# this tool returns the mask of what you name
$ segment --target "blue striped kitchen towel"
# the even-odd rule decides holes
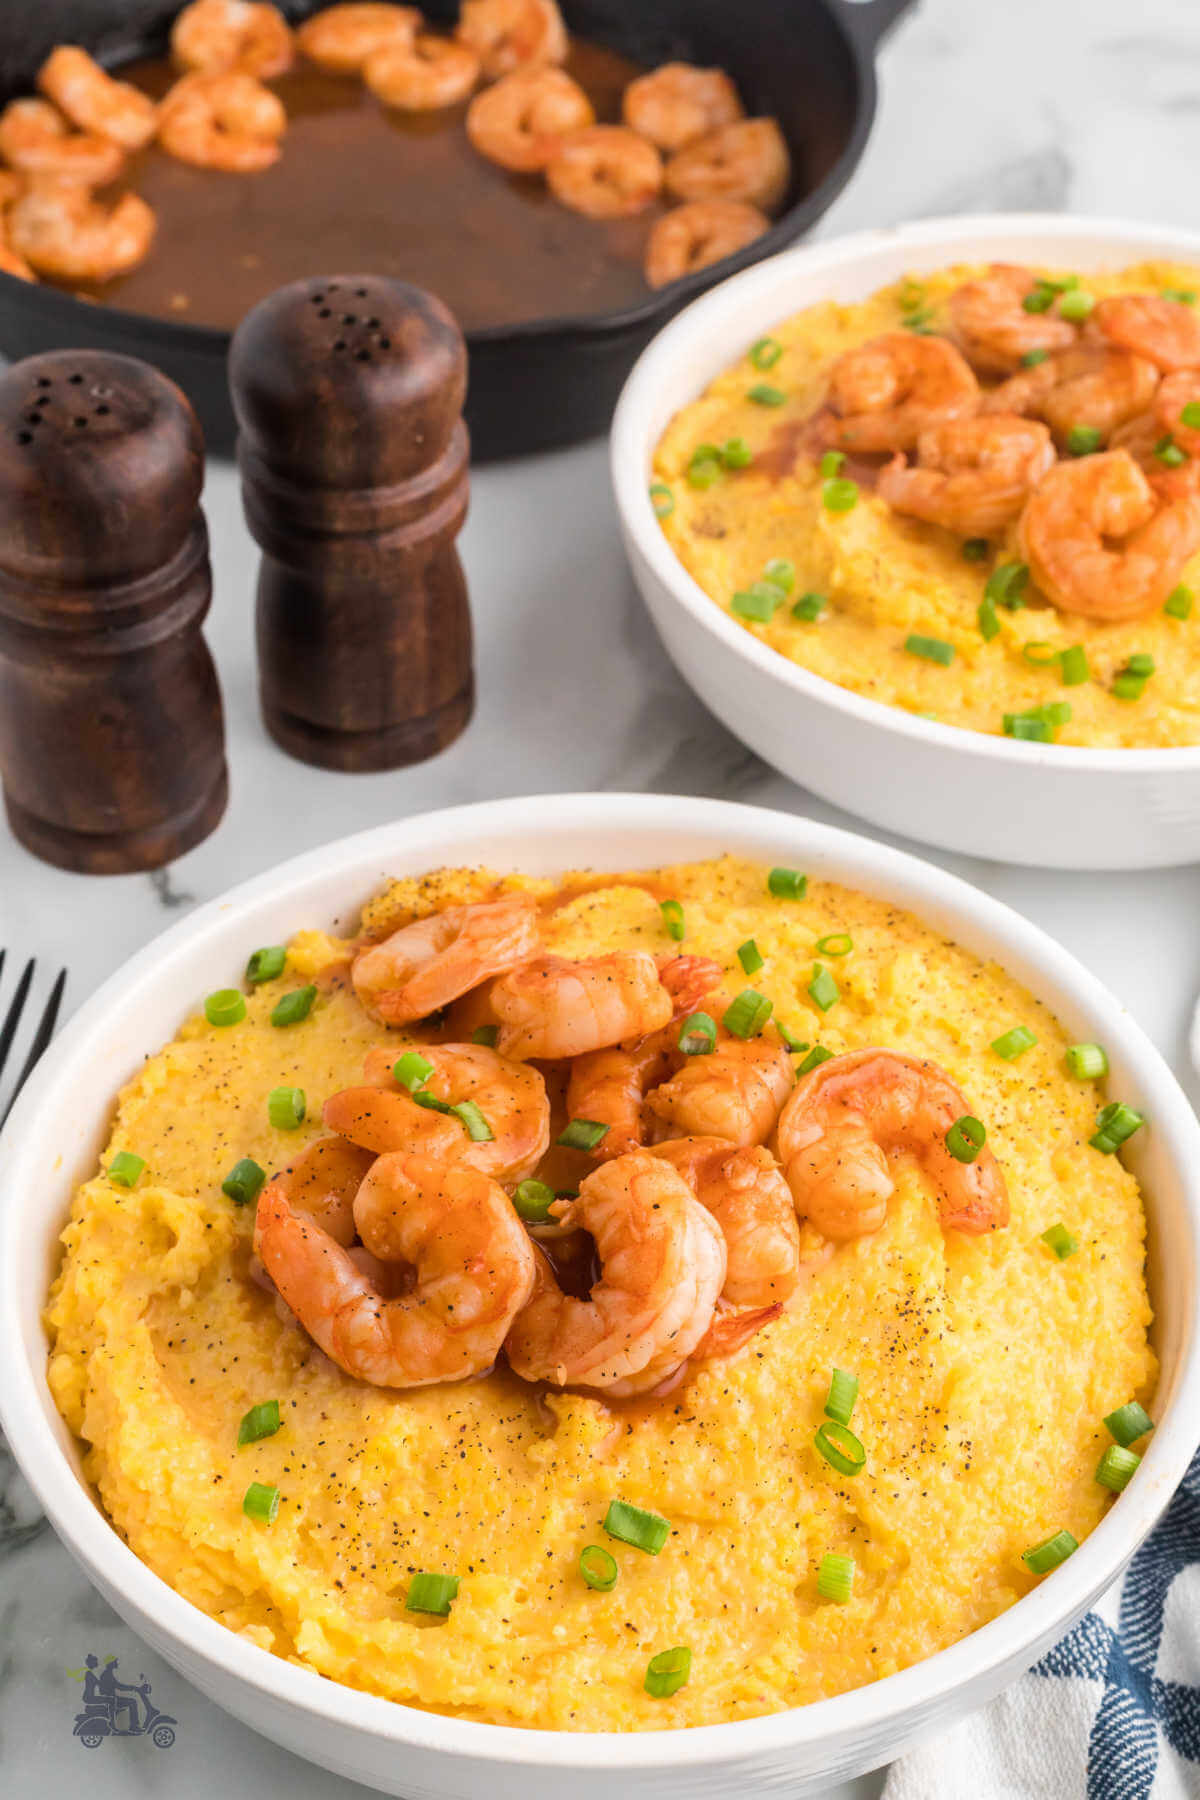
[[[1200,1800],[1200,1453],[1163,1518],[1133,1560],[1125,1576],[1035,1668],[989,1705],[944,1734],[900,1759],[889,1771],[882,1800],[1095,1800]]]

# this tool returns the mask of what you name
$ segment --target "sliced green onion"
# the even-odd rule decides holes
[[[1103,1422],[1113,1438],[1120,1445],[1127,1448],[1154,1428],[1153,1422],[1142,1406],[1136,1402],[1128,1402],[1103,1418]]]
[[[145,1160],[133,1152],[122,1151],[115,1154],[109,1163],[106,1173],[109,1181],[128,1189],[133,1188],[145,1169]]]
[[[278,1513],[280,1494],[276,1486],[253,1482],[248,1487],[243,1498],[242,1509],[245,1515],[262,1523],[269,1524],[273,1523]]]
[[[965,1164],[974,1163],[986,1141],[986,1131],[981,1121],[970,1115],[962,1115],[950,1128],[945,1137],[946,1148],[956,1160]]]
[[[1063,295],[1059,305],[1059,316],[1071,322],[1080,322],[1089,316],[1096,304],[1095,297],[1081,288]]]
[[[686,930],[684,912],[681,903],[675,899],[670,899],[660,903],[660,912],[664,926],[671,939],[678,942],[684,940]]]
[[[823,1013],[828,1012],[840,997],[840,991],[832,974],[821,963],[814,963],[812,976],[807,990],[814,1003]]]
[[[776,1020],[776,1026],[781,1038],[789,1052],[804,1054],[810,1047],[810,1040],[803,1040],[781,1021]]]
[[[824,480],[822,487],[822,504],[826,510],[836,513],[845,513],[854,508],[860,495],[857,483],[847,478],[837,477]]]
[[[1019,1025],[1008,1030],[990,1044],[991,1049],[1004,1060],[1013,1061],[1037,1043],[1036,1035],[1027,1026]]]
[[[961,547],[962,555],[966,560],[974,562],[986,560],[990,550],[989,540],[985,538],[973,538],[964,541]]]
[[[656,517],[661,520],[671,515],[674,510],[676,502],[672,489],[664,483],[660,482],[650,484],[649,495]]]
[[[832,1059],[834,1053],[820,1045],[814,1045],[797,1070],[797,1077],[807,1074],[825,1062]]]
[[[1117,1495],[1123,1491],[1140,1465],[1142,1456],[1118,1444],[1113,1444],[1106,1449],[1095,1472],[1095,1481]]]
[[[812,622],[819,618],[827,604],[826,598],[818,592],[810,591],[800,597],[791,608],[792,617],[799,621]]]
[[[1179,584],[1170,593],[1164,605],[1164,611],[1170,616],[1184,621],[1190,617],[1194,602],[1194,592],[1185,584]]]
[[[689,485],[703,491],[715,484],[721,477],[722,471],[720,450],[716,444],[704,443],[694,449],[687,465],[686,476]]]
[[[499,1031],[499,1026],[494,1024],[478,1026],[471,1034],[471,1040],[472,1044],[495,1049],[498,1041]]]
[[[783,899],[801,900],[805,897],[807,886],[807,876],[795,870],[777,867],[768,872],[768,890],[775,897]]]
[[[531,1178],[519,1182],[512,1195],[514,1208],[523,1221],[534,1223],[543,1222],[549,1217],[549,1210],[557,1197],[553,1188],[541,1181]]]
[[[1093,1043],[1081,1043],[1067,1047],[1065,1054],[1065,1060],[1072,1075],[1081,1080],[1097,1080],[1108,1074],[1109,1067],[1108,1059],[1103,1047]]]
[[[1195,430],[1200,430],[1200,401],[1190,401],[1183,406],[1179,415],[1180,421],[1185,427]]]
[[[452,1106],[450,1111],[459,1119],[472,1142],[487,1142],[494,1141],[494,1133],[488,1121],[476,1102],[468,1099]]]
[[[287,1131],[297,1129],[304,1119],[306,1111],[306,1097],[303,1089],[290,1087],[278,1087],[270,1091],[267,1104],[269,1121],[275,1129]]]
[[[409,1051],[402,1054],[393,1066],[392,1073],[397,1082],[411,1092],[415,1092],[424,1086],[434,1071],[434,1064],[417,1051]]]
[[[724,1013],[722,1023],[731,1034],[745,1040],[760,1034],[771,1015],[774,1003],[751,987],[741,991]]]
[[[785,596],[791,592],[795,582],[795,566],[791,560],[784,558],[773,558],[767,562],[764,568],[764,577],[781,589]]]
[[[1195,291],[1188,289],[1169,288],[1161,290],[1161,297],[1179,303],[1187,305],[1195,304],[1198,297]]]
[[[271,1012],[270,1019],[272,1026],[285,1027],[302,1021],[308,1017],[317,993],[316,985],[309,985],[283,995]]]
[[[424,1109],[431,1110],[443,1115],[451,1115],[454,1109],[450,1102],[440,1098],[423,1088],[414,1088],[411,1092],[412,1100]]]
[[[408,1588],[405,1604],[408,1611],[445,1617],[449,1615],[452,1603],[459,1590],[460,1578],[437,1573],[420,1572],[413,1575]]]
[[[756,369],[764,372],[770,370],[780,359],[783,353],[783,345],[772,337],[766,336],[756,341],[750,348],[749,359]]]
[[[1050,1249],[1059,1261],[1064,1261],[1076,1253],[1080,1247],[1078,1242],[1062,1223],[1057,1223],[1041,1234],[1041,1239]]]
[[[721,462],[725,468],[735,470],[745,468],[753,462],[753,452],[743,437],[735,437],[726,441],[721,447],[720,454]]]
[[[856,1403],[859,1389],[859,1382],[857,1376],[836,1368],[832,1372],[828,1396],[824,1405],[824,1413],[841,1426],[848,1426]]]
[[[246,1205],[255,1201],[266,1179],[266,1171],[251,1158],[243,1158],[237,1162],[221,1184],[221,1191],[239,1205]]]
[[[269,1401],[255,1404],[243,1416],[239,1424],[237,1442],[239,1447],[268,1438],[276,1434],[281,1426],[280,1408],[277,1398]]]
[[[1154,457],[1168,468],[1178,468],[1190,460],[1187,454],[1168,433],[1158,440],[1153,448]]]
[[[753,937],[738,947],[737,954],[743,972],[749,975],[757,973],[764,965],[764,960]]]
[[[1097,1117],[1095,1134],[1089,1139],[1090,1145],[1105,1154],[1112,1154],[1145,1124],[1145,1116],[1122,1102],[1114,1102],[1104,1107]]]
[[[731,610],[740,617],[759,623],[769,623],[785,597],[781,590],[769,581],[756,581],[749,589],[735,591],[730,602]]]
[[[1060,1529],[1035,1546],[1022,1553],[1022,1559],[1034,1574],[1046,1574],[1061,1565],[1078,1547],[1077,1541],[1067,1529]]]
[[[1003,727],[1005,734],[1018,739],[1041,742],[1052,742],[1056,728],[1069,721],[1072,715],[1072,706],[1066,702],[1052,702],[1027,712],[1003,715]]]
[[[998,635],[1001,629],[993,600],[985,595],[977,610],[977,621],[980,632],[985,641],[990,641]]]
[[[245,978],[252,984],[257,985],[276,978],[283,972],[286,961],[286,948],[282,946],[267,946],[255,950],[250,956],[246,965]]]
[[[853,1557],[834,1553],[826,1553],[822,1558],[818,1568],[817,1585],[818,1592],[822,1598],[842,1604],[851,1600],[855,1567]]]
[[[848,1427],[834,1420],[828,1420],[819,1427],[815,1435],[814,1444],[819,1453],[835,1470],[846,1476],[853,1476],[862,1470],[866,1460],[866,1451],[861,1442]]]
[[[620,1500],[614,1500],[609,1504],[602,1527],[610,1536],[652,1555],[657,1555],[665,1545],[670,1534],[670,1522],[662,1516]]]
[[[204,1003],[205,1016],[209,1024],[218,1027],[228,1027],[240,1022],[246,1015],[246,1001],[240,990],[231,988],[214,991],[207,996]]]
[[[616,1559],[603,1547],[596,1545],[587,1545],[581,1552],[578,1565],[580,1574],[587,1585],[596,1591],[605,1592],[611,1591],[616,1585],[619,1571]]]
[[[913,276],[905,276],[900,283],[897,303],[902,311],[909,312],[923,305],[927,296],[927,289],[925,284]]]
[[[717,1029],[714,1019],[703,1011],[693,1013],[683,1020],[678,1040],[678,1046],[682,1053],[688,1056],[708,1054],[715,1049]]]
[[[995,604],[1017,611],[1025,604],[1021,596],[1029,578],[1029,566],[1022,562],[1009,562],[997,566],[990,575],[985,586],[985,596]]]
[[[920,658],[948,667],[954,660],[955,650],[953,645],[943,640],[911,633],[906,640],[904,647],[907,652]]]
[[[693,1652],[688,1647],[677,1647],[657,1654],[649,1661],[644,1681],[645,1691],[653,1697],[663,1698],[672,1696],[688,1682]]]
[[[1147,677],[1135,675],[1127,671],[1121,671],[1114,678],[1111,690],[1113,696],[1124,701],[1137,701],[1142,697],[1147,683]]]
[[[746,391],[745,398],[756,404],[769,407],[778,407],[785,404],[787,397],[786,393],[776,387],[766,383],[758,383]]]
[[[609,1124],[580,1118],[571,1120],[556,1141],[561,1146],[573,1149],[590,1152],[598,1146],[606,1135],[610,1128]]]
[[[1062,651],[1059,659],[1061,679],[1064,685],[1072,686],[1086,683],[1090,678],[1090,670],[1085,648],[1080,645],[1074,645]]]
[[[818,939],[815,947],[818,953],[839,959],[849,954],[853,948],[853,941],[849,934],[843,932],[828,934]]]
[[[1129,656],[1125,665],[1127,672],[1138,677],[1147,678],[1155,672],[1155,658],[1149,653],[1136,652]]]
[[[1020,361],[1022,366],[1027,368],[1037,366],[1044,362],[1048,359],[1049,353],[1046,349],[1038,347],[1022,354]]]
[[[839,475],[846,459],[845,453],[831,449],[822,455],[819,462],[819,473],[826,478],[831,478]]]
[[[903,329],[913,332],[919,335],[932,335],[931,328],[932,322],[935,316],[933,309],[929,307],[921,307],[903,315],[900,322]]]
[[[1041,314],[1047,312],[1053,304],[1056,296],[1054,289],[1046,283],[1040,281],[1022,298],[1022,306],[1025,311],[1032,314]]]
[[[1022,648],[1022,656],[1026,662],[1038,667],[1053,665],[1059,658],[1060,653],[1048,641],[1033,640],[1025,643]]]
[[[1103,441],[1103,432],[1097,428],[1084,425],[1073,425],[1066,434],[1066,446],[1071,456],[1080,457],[1094,453],[1099,449]]]

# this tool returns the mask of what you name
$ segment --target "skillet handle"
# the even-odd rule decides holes
[[[846,31],[865,52],[870,53],[880,44],[901,16],[915,5],[916,0],[829,0],[831,9]]]

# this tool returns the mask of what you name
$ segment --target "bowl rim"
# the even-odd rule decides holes
[[[616,407],[610,441],[610,476],[622,526],[664,593],[720,649],[735,654],[761,675],[790,690],[799,701],[816,702],[876,730],[888,730],[930,748],[1020,767],[1050,767],[1061,773],[1089,771],[1132,775],[1200,770],[1200,745],[1127,749],[1039,743],[993,735],[924,718],[854,692],[797,665],[739,626],[709,597],[676,556],[653,511],[647,492],[654,448],[648,425],[655,390],[665,373],[685,361],[717,322],[729,330],[731,344],[749,336],[741,316],[757,317],[761,328],[780,315],[772,311],[771,292],[795,271],[842,273],[879,252],[905,246],[916,252],[942,249],[957,261],[988,257],[988,238],[1032,237],[1068,250],[1074,240],[1107,238],[1115,251],[1142,245],[1147,252],[1200,261],[1200,232],[1112,217],[1030,212],[928,218],[795,246],[725,279],[668,320],[643,351],[627,377]]]
[[[194,1000],[188,961],[212,940],[228,955],[232,931],[257,905],[305,904],[305,890],[340,877],[355,908],[366,883],[379,883],[393,857],[405,866],[434,866],[447,833],[453,845],[484,833],[546,848],[549,862],[562,833],[643,837],[648,855],[663,839],[708,839],[707,855],[729,848],[764,858],[768,841],[838,879],[889,892],[906,908],[938,918],[937,930],[986,938],[999,960],[1022,964],[1029,983],[1055,1010],[1078,1012],[1116,1045],[1137,1089],[1153,1094],[1154,1124],[1176,1171],[1193,1266],[1200,1267],[1200,1124],[1161,1053],[1096,976],[1047,934],[998,900],[934,865],[875,840],[780,811],[694,797],[593,793],[520,797],[450,808],[375,827],[305,853],[207,902],[135,954],[88,999],[43,1056],[0,1136],[0,1363],[10,1374],[0,1393],[0,1424],[58,1536],[100,1588],[119,1594],[171,1642],[185,1671],[198,1659],[275,1706],[298,1708],[332,1727],[461,1759],[564,1769],[656,1769],[727,1763],[887,1727],[980,1680],[1065,1626],[1111,1582],[1157,1520],[1187,1469],[1200,1435],[1200,1328],[1187,1318],[1171,1395],[1132,1484],[1070,1559],[1006,1612],[926,1660],[865,1687],[794,1709],[722,1724],[631,1733],[575,1733],[480,1723],[423,1711],[351,1688],[252,1645],[185,1600],[127,1547],[69,1461],[46,1412],[44,1361],[27,1359],[20,1325],[25,1293],[15,1272],[25,1193],[38,1191],[38,1171],[53,1165],[55,1097],[89,1058],[89,1039],[116,1014],[135,1014],[141,990],[186,976],[180,1016]]]

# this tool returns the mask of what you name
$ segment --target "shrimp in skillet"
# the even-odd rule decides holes
[[[525,963],[493,983],[488,1001],[500,1024],[497,1046],[502,1053],[520,1059],[553,1060],[576,1057],[617,1044],[636,1044],[666,1026],[672,1018],[692,1010],[697,1000],[720,981],[720,966],[705,959],[685,956],[657,959],[646,951],[621,951],[576,961],[549,955]]]
[[[958,1162],[946,1146],[946,1133],[970,1110],[960,1090],[936,1064],[874,1047],[832,1058],[799,1080],[778,1121],[778,1150],[799,1218],[809,1220],[821,1235],[836,1242],[871,1234],[882,1228],[894,1185],[888,1165],[888,1151],[906,1151],[914,1156],[934,1186],[941,1229],[977,1234],[1006,1226],[1010,1213],[1004,1176],[986,1144],[972,1163]]]
[[[233,173],[257,172],[273,165],[280,155],[280,140],[286,128],[287,114],[278,96],[251,75],[234,69],[215,73],[197,73],[183,77],[163,99],[159,138],[162,148],[177,159],[198,167]]]
[[[347,75],[358,74],[372,53],[386,44],[412,41],[424,23],[420,11],[410,6],[351,0],[323,9],[296,27],[295,44],[308,60],[330,73]]]
[[[1088,319],[1087,335],[1144,359],[1166,374],[1200,368],[1200,321],[1195,307],[1179,300],[1152,295],[1117,295],[1100,300]]]
[[[532,1292],[536,1253],[504,1190],[475,1169],[440,1164],[418,1156],[397,1154],[378,1157],[360,1186],[354,1202],[354,1219],[363,1245],[380,1263],[405,1265],[416,1271],[412,1288],[388,1299],[345,1247],[293,1205],[281,1180],[268,1182],[258,1200],[254,1240],[257,1255],[286,1305],[321,1349],[349,1375],[380,1387],[407,1388],[466,1378],[490,1370],[509,1329]]]
[[[727,1245],[727,1270],[721,1297],[733,1307],[767,1308],[790,1298],[801,1278],[800,1235],[791,1192],[774,1157],[762,1146],[737,1147],[723,1138],[695,1136],[672,1139],[655,1146],[650,1153],[669,1163],[687,1182],[698,1200],[715,1217]]]
[[[534,65],[517,69],[474,97],[466,115],[466,132],[471,143],[479,153],[500,166],[516,172],[531,173],[544,169],[566,135],[595,123],[595,116],[591,101],[581,87],[561,69],[550,65]]]
[[[651,1141],[686,1136],[717,1136],[732,1145],[747,1146],[763,1143],[771,1134],[793,1083],[793,1070],[786,1048],[779,1039],[762,1036],[746,1040],[731,1036],[721,1038],[712,1053],[689,1056],[673,1077],[653,1088],[646,1098],[642,1115]]]
[[[674,152],[698,138],[745,117],[736,86],[723,70],[675,62],[662,65],[631,81],[624,91],[622,108],[625,124],[667,153]]]
[[[86,186],[71,178],[34,176],[7,213],[7,237],[12,250],[39,274],[61,281],[103,283],[131,269],[144,259],[154,238],[156,223],[154,212],[140,196],[127,192],[111,208],[96,200]]]
[[[879,472],[876,492],[894,510],[949,529],[964,538],[993,535],[1016,520],[1030,492],[1056,460],[1048,426],[1010,413],[954,419],[925,429],[917,440],[916,465],[910,466],[901,454]]]
[[[529,895],[511,894],[495,901],[451,907],[405,925],[378,944],[369,945],[356,955],[351,972],[355,992],[367,1010],[387,1025],[399,1026],[424,1018],[493,977],[500,975],[535,956],[541,944],[536,903]]]
[[[91,187],[104,186],[118,178],[125,165],[125,152],[112,139],[93,133],[75,131],[57,108],[44,99],[30,97],[12,100],[0,114],[0,156],[14,170],[27,174],[38,174],[73,179]]]
[[[688,143],[670,156],[663,178],[667,193],[681,201],[737,200],[770,214],[782,202],[787,192],[791,172],[788,146],[776,121],[769,117],[736,120]]]
[[[658,196],[662,183],[662,164],[656,147],[624,126],[593,125],[571,133],[560,140],[545,165],[546,180],[554,196],[565,205],[592,218],[621,218],[641,212]]]
[[[1077,326],[1057,315],[1057,299],[1051,308],[1034,314],[1026,310],[1021,302],[1034,290],[1038,279],[1027,267],[994,263],[985,275],[958,288],[950,296],[948,303],[952,332],[971,366],[982,376],[1006,375],[1018,371],[1025,356],[1032,352],[1056,352],[1069,348],[1078,338]]]
[[[410,112],[432,111],[458,104],[470,96],[480,77],[480,60],[468,44],[422,32],[410,41],[399,39],[374,50],[363,65],[362,74],[366,86],[387,106]]]
[[[1200,548],[1200,494],[1190,488],[1158,493],[1126,449],[1118,449],[1057,464],[1030,497],[1018,526],[1018,544],[1036,585],[1061,611],[1109,622],[1130,620],[1158,610],[1180,579],[1185,564]]]
[[[726,1247],[718,1225],[681,1176],[664,1161],[638,1151],[602,1165],[583,1179],[577,1199],[554,1208],[564,1225],[585,1229],[593,1236],[601,1274],[585,1300],[563,1294],[541,1254],[534,1297],[515,1320],[505,1346],[510,1365],[522,1378],[598,1390],[617,1396],[649,1391],[683,1365],[709,1330],[726,1275]]]
[[[211,72],[235,68],[264,80],[284,73],[293,62],[294,50],[292,31],[280,10],[262,0],[193,0],[177,15],[169,37],[172,57],[181,69]]]
[[[563,63],[569,48],[566,28],[554,0],[463,0],[456,35],[480,57],[485,77],[492,81],[523,65]]]
[[[925,429],[976,413],[981,400],[977,380],[959,351],[946,339],[903,331],[884,334],[842,354],[832,366],[828,395],[829,411],[818,416],[822,441],[827,447],[870,453],[912,449]]]
[[[1010,378],[983,398],[982,413],[1024,414],[1044,419],[1059,440],[1066,443],[1073,428],[1085,427],[1100,433],[1103,439],[1152,404],[1159,377],[1154,365],[1144,358],[1100,344],[1082,343]]]
[[[80,130],[101,135],[130,151],[140,149],[153,137],[158,125],[158,109],[153,101],[138,88],[109,76],[83,48],[62,44],[53,50],[38,73],[37,86]]]
[[[770,219],[756,207],[734,200],[689,201],[673,208],[654,224],[647,240],[643,270],[651,288],[659,288],[733,254],[770,229]]]

